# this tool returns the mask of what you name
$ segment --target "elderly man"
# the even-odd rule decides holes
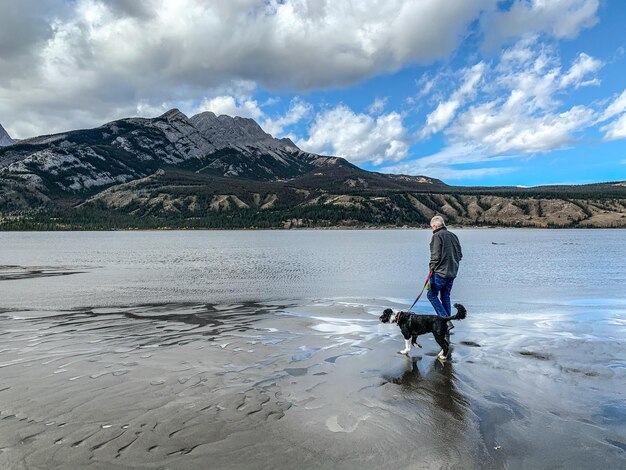
[[[434,309],[438,315],[445,318],[451,316],[451,308],[450,295],[454,280],[457,275],[460,260],[462,259],[462,253],[460,244],[456,235],[446,229],[444,219],[440,216],[436,216],[431,219],[430,225],[433,231],[433,235],[430,244],[430,260],[429,267],[431,272],[430,285],[427,295]],[[453,328],[452,322],[448,322],[449,329]]]

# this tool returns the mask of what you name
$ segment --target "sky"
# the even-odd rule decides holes
[[[112,120],[133,116],[155,117],[174,107],[190,116],[203,111],[254,118],[271,135],[290,138],[305,151],[343,157],[366,170],[434,177],[456,185],[509,185],[580,184],[626,179],[626,2],[617,0],[24,0],[0,0],[0,122],[14,139],[102,125]]]

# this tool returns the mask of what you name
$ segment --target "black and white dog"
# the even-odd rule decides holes
[[[461,320],[465,318],[467,312],[464,306],[458,303],[453,305],[457,310],[456,315],[450,317],[444,318],[437,315],[424,315],[401,311],[394,314],[391,308],[385,309],[383,313],[378,319],[383,323],[397,323],[405,339],[405,349],[398,353],[408,355],[411,350],[411,346],[422,347],[416,341],[418,335],[430,332],[432,333],[436,341],[442,349],[438,356],[440,359],[445,361],[448,356],[449,350],[448,327],[447,322],[450,320]]]

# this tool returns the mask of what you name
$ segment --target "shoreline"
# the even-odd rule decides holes
[[[212,231],[216,232],[233,231],[282,231],[286,232],[293,231],[376,231],[380,230],[399,231],[406,231],[417,230],[430,231],[430,227],[394,226],[331,226],[327,227],[302,227],[284,228],[278,227],[270,228],[266,227],[262,228],[253,227],[231,228],[185,227],[134,228],[109,228],[103,229],[75,228],[43,229],[39,230],[30,228],[22,229],[0,229],[0,233],[26,233],[49,232],[162,232],[185,231]],[[513,226],[456,225],[447,224],[449,228],[456,230],[462,229],[483,230],[542,230],[553,231],[574,230],[578,231],[591,230],[626,230],[626,227],[596,226],[591,227],[569,226],[556,227],[526,226],[521,227]]]

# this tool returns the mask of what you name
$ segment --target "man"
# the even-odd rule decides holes
[[[430,225],[433,231],[433,235],[430,244],[430,261],[429,266],[431,274],[430,285],[427,295],[437,315],[444,317],[451,317],[451,308],[450,295],[454,280],[458,273],[459,263],[462,258],[462,253],[460,244],[456,235],[446,229],[444,219],[440,216],[436,216],[431,219]],[[451,322],[448,322],[449,331],[454,327]]]

